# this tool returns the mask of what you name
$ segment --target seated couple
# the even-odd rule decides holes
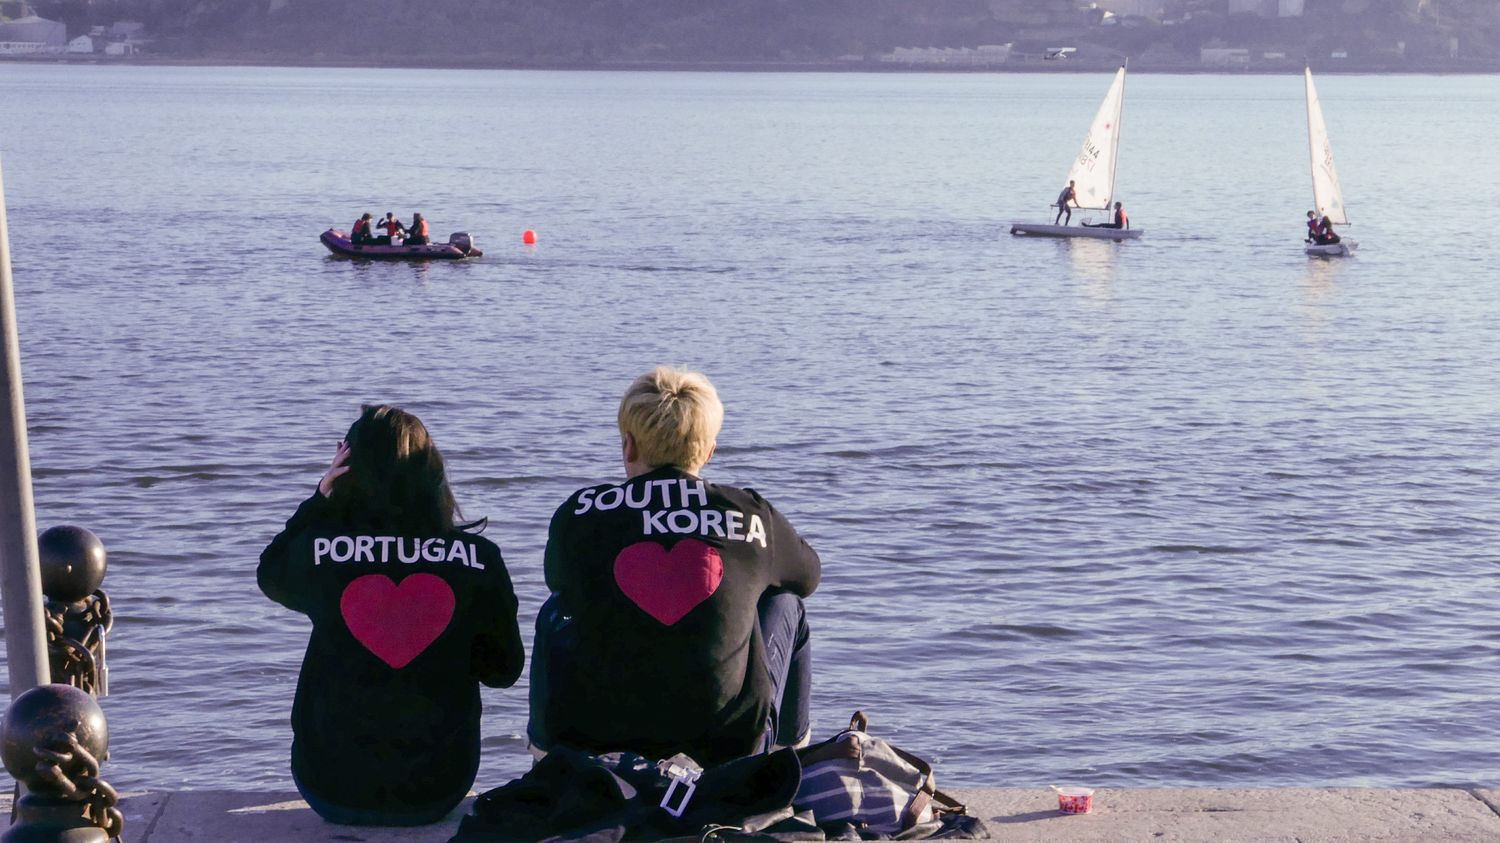
[[[1309,210],[1307,214],[1307,224],[1308,234],[1304,241],[1318,245],[1332,245],[1341,243],[1341,237],[1334,231],[1333,224],[1329,216],[1324,215],[1320,218],[1317,212]]]
[[[698,477],[714,450],[724,411],[711,382],[696,373],[659,367],[630,384],[617,413],[626,481],[582,489],[565,500],[552,519],[543,563],[551,595],[539,613],[531,673],[529,741],[536,753],[563,746],[594,752],[625,750],[656,758],[684,752],[706,766],[807,739],[811,650],[802,602],[820,583],[819,557],[772,506],[753,491],[710,483]],[[350,429],[315,494],[304,502],[262,554],[257,579],[267,597],[312,619],[312,629],[292,709],[292,774],[302,796],[326,820],[342,824],[417,825],[437,821],[458,805],[474,782],[480,752],[480,684],[509,688],[520,676],[524,657],[517,621],[517,601],[498,546],[476,534],[483,522],[462,524],[440,455],[419,419],[396,408],[367,406]]]

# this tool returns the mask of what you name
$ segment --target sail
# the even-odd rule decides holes
[[[1126,72],[1123,66],[1118,72],[1093,122],[1077,159],[1069,171],[1068,180],[1074,182],[1079,207],[1090,209],[1109,209],[1112,203],[1119,142],[1124,86]]]
[[[1335,168],[1333,155],[1321,106],[1311,73],[1310,68],[1305,70],[1309,141],[1315,210],[1321,215],[1326,215],[1334,224],[1348,224],[1344,200]]]

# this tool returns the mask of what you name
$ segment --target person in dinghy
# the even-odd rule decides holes
[[[350,241],[355,245],[364,245],[374,243],[371,227],[372,214],[365,212],[355,223],[351,230]]]
[[[1341,238],[1333,229],[1333,224],[1330,218],[1324,214],[1320,219],[1316,212],[1309,210],[1307,214],[1308,235],[1305,241],[1317,245],[1331,245],[1341,243]]]
[[[1065,188],[1061,192],[1054,207],[1059,208],[1053,225],[1061,224],[1066,225],[1071,224],[1071,206],[1078,206],[1079,204],[1076,192],[1076,180],[1070,180]],[[1066,221],[1063,220],[1066,213]]]
[[[1122,202],[1116,201],[1114,204],[1114,209],[1112,221],[1107,223],[1092,223],[1084,222],[1082,226],[1093,228],[1126,229],[1130,227],[1128,214],[1124,211]]]

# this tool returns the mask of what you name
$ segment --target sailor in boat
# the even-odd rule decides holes
[[[1334,232],[1331,220],[1326,214],[1320,219],[1315,211],[1307,211],[1308,236],[1305,241],[1318,245],[1329,245],[1341,243],[1341,237]]]
[[[1111,222],[1095,224],[1084,222],[1083,226],[1087,227],[1117,229],[1129,229],[1129,215],[1124,211],[1121,201],[1114,202],[1114,214]]]
[[[366,212],[357,220],[352,229],[350,238],[353,245],[363,245],[375,242],[371,230],[371,224],[372,214]]]
[[[1053,224],[1058,225],[1066,213],[1066,221],[1060,224],[1066,225],[1071,223],[1071,210],[1069,201],[1075,206],[1079,205],[1075,189],[1075,180],[1070,180],[1057,199],[1056,206],[1059,210]]]
[[[1323,244],[1336,244],[1341,242],[1341,237],[1334,231],[1333,224],[1329,216],[1323,215],[1321,222],[1321,227],[1324,238]]]
[[[412,224],[407,230],[406,245],[427,245],[429,241],[429,226],[424,217],[419,213],[414,213]]]

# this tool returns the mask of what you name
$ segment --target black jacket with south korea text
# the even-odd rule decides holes
[[[756,605],[766,590],[781,589],[805,597],[815,591],[821,576],[820,559],[783,516],[754,491],[713,484],[668,465],[618,484],[581,489],[558,509],[551,522],[545,557],[546,581],[575,625],[576,647],[565,670],[552,671],[546,718],[554,742],[594,752],[626,750],[661,759],[682,751],[702,764],[714,764],[755,751],[773,702]]]
[[[481,707],[478,684],[509,688],[521,673],[524,657],[517,621],[517,601],[498,546],[479,536],[456,529],[439,535],[412,535],[371,523],[350,523],[340,518],[320,493],[304,502],[262,554],[257,576],[260,588],[271,599],[312,619],[312,628],[292,708],[292,770],[303,787],[338,807],[392,812],[419,811],[459,800],[472,784],[479,755]]]

